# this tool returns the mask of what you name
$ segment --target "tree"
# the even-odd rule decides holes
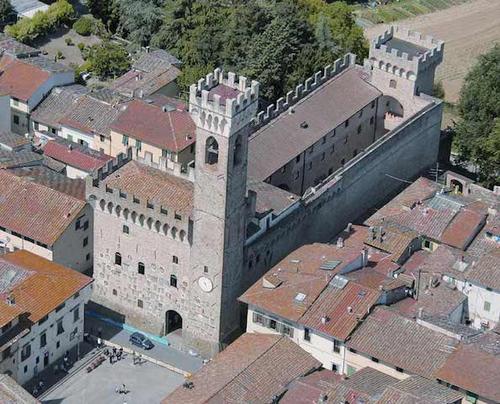
[[[500,45],[497,44],[487,53],[479,57],[478,62],[466,76],[458,104],[459,120],[455,128],[455,143],[461,160],[474,162],[480,167],[480,180],[488,187],[500,181],[499,155],[498,151],[499,139],[500,94]]]
[[[109,41],[105,41],[101,43],[93,46],[89,50],[87,60],[89,69],[101,78],[117,77],[127,71],[130,67],[130,60],[127,52],[123,46]]]
[[[91,35],[94,29],[95,21],[92,17],[86,16],[82,16],[73,24],[73,28],[77,34],[84,36],[88,36]]]
[[[9,0],[0,0],[0,22],[3,23],[8,22],[14,13],[14,10]]]
[[[119,14],[117,32],[122,36],[137,44],[144,46],[148,45],[153,35],[158,32],[162,24],[163,18],[163,13],[162,2],[159,0],[119,0]]]
[[[74,15],[74,10],[71,4],[64,0],[59,0],[50,5],[47,11],[42,11],[36,12],[32,18],[24,18],[20,20],[15,24],[7,26],[5,30],[9,35],[24,43],[29,43],[41,36],[45,35],[61,25],[69,22]]]

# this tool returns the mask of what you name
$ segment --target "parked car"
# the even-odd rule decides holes
[[[139,347],[143,348],[147,350],[151,349],[155,346],[154,345],[145,335],[139,332],[134,332],[134,333],[130,335],[129,340],[130,343]]]

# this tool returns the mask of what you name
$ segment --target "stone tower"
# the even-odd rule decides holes
[[[404,101],[421,93],[432,95],[436,67],[442,62],[444,50],[444,42],[401,27],[394,26],[373,40],[370,45],[369,58],[364,62],[371,70],[371,80],[373,84],[387,95],[394,97],[403,105],[408,104]]]
[[[246,236],[247,198],[247,165],[248,139],[252,121],[257,112],[259,84],[254,81],[247,83],[247,78],[230,73],[226,75],[219,68],[190,87],[189,111],[196,126],[196,148],[193,222],[194,222],[189,292],[192,308],[186,321],[185,334],[190,342],[203,350],[217,351],[220,345],[239,325],[239,310],[237,298],[241,290],[244,245]]]

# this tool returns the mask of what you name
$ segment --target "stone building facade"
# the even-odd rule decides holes
[[[428,39],[429,48],[417,55],[424,47],[414,34],[393,29],[372,43],[370,57],[363,67],[355,65],[353,55],[349,55],[316,74],[265,111],[257,113],[259,83],[217,69],[190,87],[189,112],[196,126],[195,166],[163,172],[122,155],[87,180],[87,196],[95,211],[94,252],[95,300],[125,315],[126,321],[155,333],[164,334],[181,327],[184,339],[203,350],[214,352],[240,328],[242,316],[236,299],[276,262],[301,245],[318,241],[327,241],[371,207],[384,201],[401,187],[401,181],[413,179],[437,159],[442,109],[441,102],[423,93],[425,87],[410,91],[420,81],[418,68],[404,79],[412,83],[393,92],[388,73],[376,62],[382,42],[392,41],[393,47],[413,52],[413,59],[420,63],[442,53],[443,43]],[[325,89],[334,84],[342,94],[334,104]],[[402,53],[388,52],[394,66],[399,59],[402,67],[409,62]],[[355,98],[351,111],[344,100],[349,96]],[[283,133],[292,135],[297,137],[282,140]],[[429,66],[422,74],[432,77]],[[350,94],[354,85],[361,93]],[[284,131],[272,132],[282,124]],[[303,164],[311,161],[313,169]],[[300,181],[294,181],[298,171]],[[334,153],[326,153],[333,146]]]

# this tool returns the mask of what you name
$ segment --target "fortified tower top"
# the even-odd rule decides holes
[[[258,103],[259,83],[255,81],[248,82],[247,78],[231,72],[225,74],[222,69],[218,68],[196,83],[190,86],[189,111],[196,125],[211,132],[228,137],[251,122],[257,111]]]
[[[384,68],[383,63],[387,70],[391,68],[403,69],[416,75],[418,72],[426,70],[431,66],[435,66],[441,62],[443,58],[444,48],[444,42],[408,29],[396,26],[391,26],[391,28],[380,35],[373,40],[370,47],[370,61],[378,68]]]

